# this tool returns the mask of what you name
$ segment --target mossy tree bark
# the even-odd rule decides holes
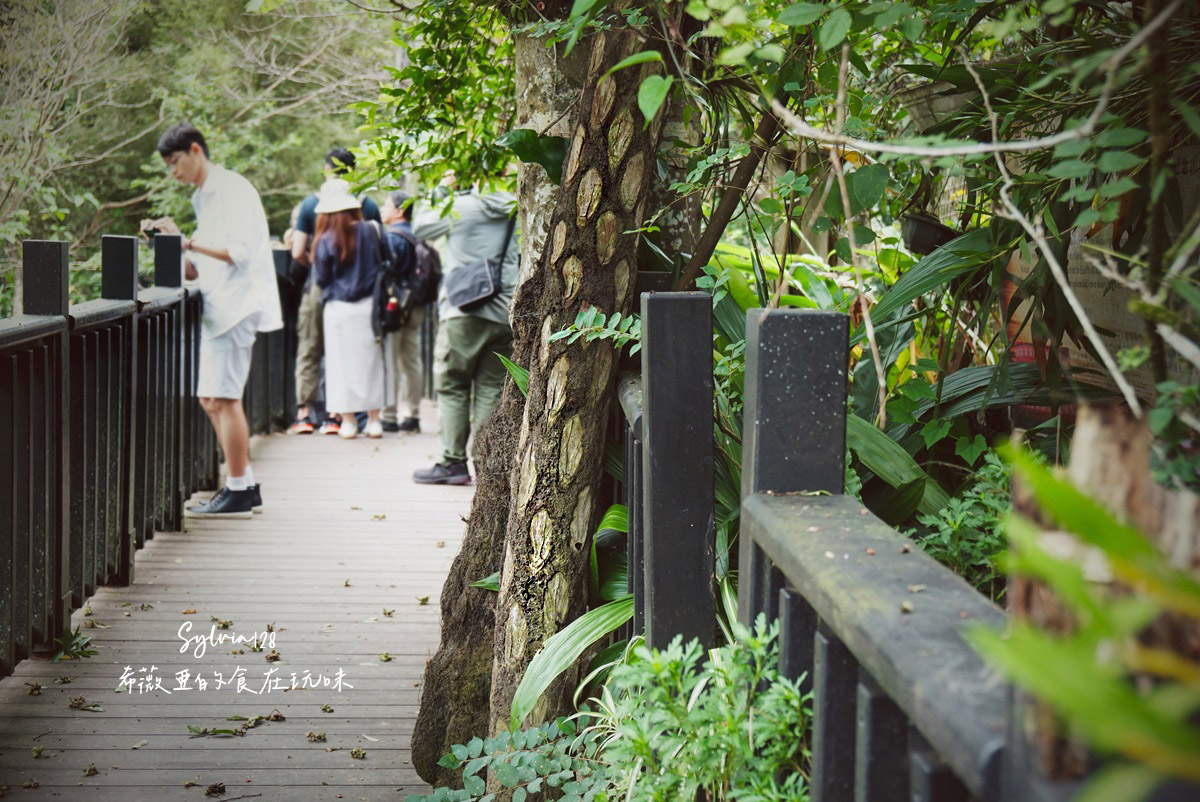
[[[475,492],[461,552],[456,556],[441,593],[441,644],[425,670],[420,707],[412,741],[413,764],[421,777],[434,785],[461,786],[460,777],[436,764],[451,746],[487,732],[492,667],[495,593],[470,584],[499,570],[510,503],[509,476],[524,404],[524,398],[509,381],[499,403],[485,426],[477,433]],[[561,47],[547,47],[545,40],[519,34],[515,38],[517,113],[515,128],[529,128],[552,135],[569,136],[574,123],[577,101],[587,65],[588,49],[582,45],[568,58],[561,57]],[[522,270],[514,302],[515,362],[528,364],[531,344],[537,343],[536,319],[542,284],[534,268],[545,243],[549,217],[558,189],[539,165],[520,165],[518,203],[521,222]]]
[[[658,65],[628,68],[606,76],[609,68],[643,47],[631,33],[609,32],[595,36],[577,123],[564,165],[562,184],[551,219],[549,238],[534,270],[542,292],[529,318],[540,323],[536,332],[526,329],[521,348],[529,356],[530,379],[509,486],[512,490],[497,606],[491,700],[492,730],[507,726],[512,696],[531,658],[548,637],[586,609],[587,547],[596,519],[607,416],[617,360],[610,342],[550,341],[550,335],[572,323],[578,311],[593,305],[606,314],[631,309],[636,268],[637,235],[625,233],[641,227],[661,129],[661,116],[646,126],[637,104],[638,85]],[[545,694],[532,716],[536,720],[566,708],[574,682],[565,676]]]

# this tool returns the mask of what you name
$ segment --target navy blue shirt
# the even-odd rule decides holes
[[[401,221],[387,227],[387,241],[393,255],[395,267],[401,281],[407,282],[411,268],[412,248],[408,241],[396,231],[400,229],[412,237],[412,229],[409,221]]]
[[[323,291],[322,296],[325,301],[333,300],[349,302],[355,302],[372,295],[379,268],[379,242],[374,225],[364,221],[356,224],[356,244],[354,258],[347,263],[337,251],[337,241],[333,232],[327,232],[317,241],[314,251],[312,274],[315,282]]]

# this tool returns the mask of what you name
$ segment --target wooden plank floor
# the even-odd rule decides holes
[[[438,642],[438,594],[462,536],[471,488],[413,485],[411,471],[432,464],[437,452],[437,436],[429,432],[413,436],[385,435],[383,440],[275,436],[255,441],[252,465],[264,489],[265,513],[243,521],[189,521],[186,533],[160,533],[137,555],[135,584],[126,588],[101,588],[90,601],[91,616],[75,613],[75,623],[96,622],[90,633],[100,654],[82,661],[25,660],[0,685],[0,781],[15,799],[161,801],[206,799],[205,788],[219,781],[227,791],[216,799],[305,800],[402,800],[406,794],[428,791],[410,766],[409,745],[424,666]],[[179,637],[185,621],[193,627],[182,636],[210,634],[215,619],[233,624],[215,633],[251,636],[273,625],[278,662],[238,644],[209,645],[199,657]],[[265,721],[241,737],[192,737],[188,728],[237,728],[227,716],[268,716],[278,710],[287,720]],[[162,690],[117,689],[126,666],[138,680],[150,668],[162,683]],[[342,670],[343,686],[286,690],[295,678],[333,678]],[[70,698],[81,696],[103,710],[88,712],[70,708]],[[189,690],[178,690],[181,671],[190,671]],[[263,690],[271,669],[281,687]],[[30,696],[27,683],[41,683],[41,695]],[[308,732],[325,733],[326,741],[309,741]],[[239,693],[235,673],[240,667],[245,684]],[[29,779],[40,783],[36,790],[22,789]],[[196,677],[206,678],[209,687],[198,690]],[[362,760],[350,755],[355,747],[367,753]],[[98,774],[85,776],[84,770],[94,762]],[[422,419],[430,425],[435,416],[429,408]],[[217,689],[217,673],[230,684]]]

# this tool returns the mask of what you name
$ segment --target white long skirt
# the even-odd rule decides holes
[[[391,364],[385,359],[386,337],[383,348],[377,343],[371,324],[372,299],[368,297],[356,302],[326,301],[323,312],[325,355],[326,407],[330,412],[345,413],[383,408],[393,401],[388,397],[385,365]]]

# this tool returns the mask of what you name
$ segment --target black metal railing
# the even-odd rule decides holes
[[[747,322],[742,465],[743,485],[738,563],[739,619],[748,626],[761,614],[780,622],[780,671],[789,678],[804,677],[813,694],[811,794],[814,802],[1067,801],[1078,791],[1078,784],[1045,780],[1026,746],[1019,697],[968,645],[964,633],[972,626],[1002,627],[1006,618],[999,608],[843,492],[847,417],[848,319],[842,314],[807,310],[751,310]],[[618,385],[625,450],[621,497],[629,509],[629,588],[635,598],[635,618],[624,634],[645,633],[650,644],[661,647],[677,633],[711,643],[713,619],[711,296],[691,292],[642,295],[643,360],[640,371],[621,374]]]
[[[17,662],[50,645],[67,625],[71,613],[102,584],[127,584],[133,580],[134,554],[156,532],[182,529],[184,502],[197,490],[216,487],[219,461],[214,433],[195,397],[203,306],[200,293],[182,286],[180,236],[158,236],[155,241],[154,287],[139,289],[137,238],[103,237],[101,299],[69,306],[67,243],[35,241],[24,242],[22,272],[24,291],[21,313],[0,322],[0,459],[0,676],[10,674]],[[294,401],[290,380],[295,351],[295,309],[289,309],[284,330],[258,335],[245,401],[253,434],[282,430],[292,416]],[[280,285],[286,308],[291,302],[281,276]]]

